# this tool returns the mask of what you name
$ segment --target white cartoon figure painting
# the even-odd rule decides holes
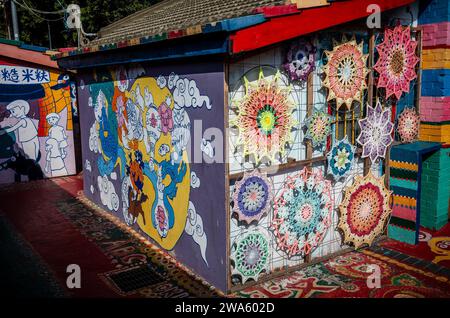
[[[7,105],[6,108],[10,113],[10,117],[15,118],[18,120],[14,125],[1,131],[4,133],[16,132],[18,143],[20,148],[27,159],[37,160],[39,155],[39,145],[38,132],[36,127],[31,118],[27,116],[30,110],[30,106],[28,102],[24,100],[15,100]]]
[[[58,146],[60,150],[63,159],[65,158],[67,154],[66,149],[68,147],[67,138],[68,140],[64,127],[58,125],[60,117],[57,113],[51,113],[46,116],[46,119],[50,127],[48,135],[48,137],[54,139],[58,142]]]
[[[66,169],[65,165],[59,144],[58,140],[54,138],[48,138],[46,141],[46,147],[45,147],[47,155],[46,156],[46,160],[45,173],[51,173],[52,178],[53,177],[67,175],[68,173]]]
[[[67,171],[65,165],[64,158],[66,158],[67,154],[66,148],[68,147],[67,138],[68,140],[64,127],[58,125],[60,117],[57,113],[51,113],[46,116],[47,123],[50,125],[45,147],[46,151],[46,159],[45,172],[49,174],[53,177],[67,175]]]

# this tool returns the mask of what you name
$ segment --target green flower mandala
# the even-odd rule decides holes
[[[306,131],[305,139],[310,139],[312,143],[313,147],[317,147],[321,148],[326,144],[327,138],[331,133],[332,117],[323,111],[316,111],[313,115],[306,119],[305,124],[307,130]]]
[[[274,128],[278,127],[278,117],[277,117],[275,108],[272,106],[267,104],[263,108],[258,111],[257,118],[257,123],[258,127],[261,131],[263,133],[267,136],[271,135]]]
[[[269,256],[269,242],[266,236],[257,231],[252,231],[238,238],[232,251],[231,258],[234,263],[234,267],[232,273],[240,275],[243,283],[250,279],[257,281],[260,274],[267,269]]]

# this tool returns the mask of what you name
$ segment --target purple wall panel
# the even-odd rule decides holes
[[[84,73],[79,75],[78,90],[84,172],[84,190],[87,197],[156,243],[209,282],[222,290],[226,290],[226,214],[224,201],[225,189],[225,163],[207,163],[211,150],[223,154],[222,137],[217,135],[215,140],[206,135],[202,142],[203,132],[212,127],[219,129],[219,133],[223,133],[224,103],[224,80],[223,63],[189,63],[158,66],[130,65]],[[198,157],[206,159],[197,163],[193,160]]]

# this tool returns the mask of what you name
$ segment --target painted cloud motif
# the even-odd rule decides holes
[[[157,84],[162,90],[165,86],[166,87],[167,82],[164,76],[160,75],[157,79]]]
[[[201,255],[207,266],[209,266],[206,258],[207,238],[206,234],[204,231],[202,218],[196,211],[194,204],[189,200],[188,217],[186,221],[185,231],[188,235],[192,236],[194,241],[200,246]]]
[[[90,161],[87,159],[85,161],[85,169],[90,172],[92,172],[92,169]]]
[[[92,152],[97,153],[99,152],[99,136],[98,131],[96,128],[96,122],[94,122],[90,129],[89,142],[89,148]]]
[[[199,188],[200,186],[200,179],[199,179],[194,171],[191,171],[191,187],[194,188]]]
[[[100,193],[100,198],[103,205],[107,206],[109,210],[112,210],[117,211],[119,207],[119,198],[111,181],[110,182],[108,178],[106,175],[102,177],[98,175],[97,180],[98,186]]]
[[[172,78],[169,77],[169,88],[172,84],[175,88],[173,94],[175,105],[176,108],[189,107],[194,107],[192,108],[201,107],[204,105],[209,109],[211,109],[210,101],[208,96],[204,96],[200,95],[200,92],[195,81],[186,78],[182,79],[178,78],[178,75],[170,75],[174,77]]]

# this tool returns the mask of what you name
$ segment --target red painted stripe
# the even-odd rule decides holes
[[[416,222],[416,210],[405,207],[394,205],[392,213],[392,216]]]
[[[256,8],[253,12],[253,13],[258,14],[264,14],[265,18],[280,16],[288,15],[292,14],[300,12],[299,11],[296,6],[297,5],[290,4],[288,5],[272,6],[262,7]]]
[[[450,48],[450,45],[446,45],[442,44],[443,45],[435,45],[427,46],[423,46],[422,49],[446,49]]]
[[[172,31],[168,33],[168,38],[171,39],[181,37],[185,35],[186,33],[186,31],[184,30],[180,30],[176,31]]]
[[[236,53],[253,50],[274,44],[282,41],[287,40],[331,27],[368,16],[367,7],[375,2],[383,12],[384,11],[406,5],[414,2],[416,0],[354,0],[352,1],[338,2],[334,3],[330,6],[307,9],[302,11],[298,14],[274,18],[264,23],[235,32],[231,37],[232,41],[232,53]]]

